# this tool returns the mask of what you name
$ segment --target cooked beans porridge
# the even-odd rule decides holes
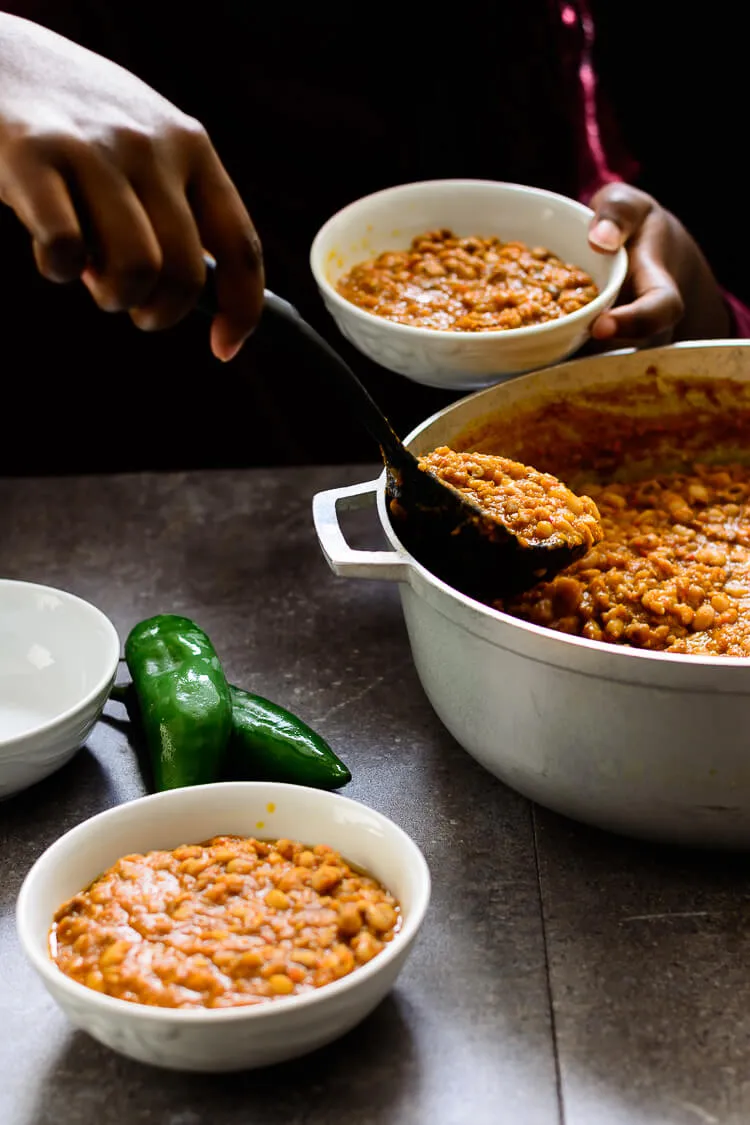
[[[364,310],[402,324],[436,330],[467,332],[516,329],[555,320],[582,308],[599,294],[593,279],[579,267],[564,262],[544,247],[530,247],[519,241],[504,242],[497,238],[458,237],[449,229],[426,232],[414,238],[408,250],[389,251],[356,265],[336,284],[339,294]]]
[[[271,842],[221,835],[199,845],[126,856],[58,910],[50,935],[50,952],[59,969],[88,988],[128,1001],[170,1008],[221,1008],[252,1005],[311,991],[347,975],[376,957],[401,929],[400,905],[375,879],[359,871],[327,845],[310,846],[286,839]]]
[[[485,453],[457,452],[447,447],[441,447],[419,458],[421,466],[457,489],[515,534],[521,546],[592,546],[603,537],[596,505],[589,496],[575,494],[556,477],[505,457]]]
[[[695,464],[691,471],[659,475],[629,483],[591,484],[585,488],[599,507],[605,538],[563,573],[506,604],[498,602],[497,607],[530,622],[600,641],[678,653],[709,654],[750,657],[750,468],[739,464],[715,465]]]

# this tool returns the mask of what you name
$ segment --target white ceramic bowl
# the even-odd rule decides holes
[[[623,249],[613,256],[592,250],[586,237],[593,212],[578,201],[540,189],[501,182],[469,180],[438,180],[413,183],[386,189],[355,201],[331,217],[315,236],[309,262],[325,305],[344,336],[371,359],[387,369],[429,386],[468,391],[486,387],[507,377],[557,363],[585,344],[592,321],[613,304],[627,273],[627,252]],[[581,309],[558,320],[519,329],[471,333],[459,333],[400,325],[361,309],[336,293],[336,281],[354,265],[388,249],[405,249],[416,234],[448,226],[460,236],[493,236],[543,247],[590,273],[600,291],[596,299]]]
[[[120,643],[115,627],[100,610],[69,592],[27,582],[0,579],[0,799],[42,780],[69,760],[85,741],[104,706],[117,671]]]
[[[138,799],[95,816],[63,835],[37,861],[24,881],[17,903],[17,927],[23,950],[48,990],[73,1023],[113,1050],[140,1061],[172,1069],[192,1071],[227,1071],[259,1067],[299,1056],[334,1040],[360,1022],[386,996],[406,960],[427,909],[430,892],[430,871],[417,845],[389,819],[362,804],[336,794],[279,783],[233,782],[173,790]],[[48,954],[47,936],[56,909],[124,854],[200,842],[220,833],[298,839],[310,844],[326,843],[379,879],[397,898],[403,910],[403,928],[379,955],[344,978],[307,994],[283,998],[248,1009],[178,1010],[141,1005],[103,995],[71,980],[58,969]]]

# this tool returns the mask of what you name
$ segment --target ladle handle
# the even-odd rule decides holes
[[[360,420],[383,451],[388,462],[397,467],[412,458],[392,428],[387,419],[353,371],[333,347],[305,320],[291,303],[265,288],[262,320],[268,319],[292,328],[325,361],[324,367],[329,381],[352,412]],[[218,306],[215,287],[215,262],[206,256],[206,282],[198,304],[200,310],[212,316],[217,312]]]

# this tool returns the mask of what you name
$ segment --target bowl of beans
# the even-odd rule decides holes
[[[144,797],[99,814],[69,831],[44,852],[26,877],[18,899],[17,926],[23,950],[44,985],[74,1025],[117,1052],[142,1062],[183,1071],[228,1071],[261,1067],[293,1058],[331,1042],[365,1018],[391,989],[412,947],[428,906],[431,876],[418,846],[396,825],[377,811],[337,794],[276,783],[239,782],[179,789]]]
[[[416,382],[440,388],[470,390],[486,387],[513,375],[548,366],[569,356],[586,342],[592,322],[614,303],[627,273],[627,253],[602,254],[588,244],[588,227],[594,213],[580,202],[542,189],[496,181],[442,180],[406,184],[382,190],[351,203],[329,219],[314,238],[309,261],[323,301],[343,335],[371,360]]]
[[[618,833],[689,846],[746,848],[750,846],[750,762],[746,722],[750,709],[750,340],[697,342],[576,360],[520,377],[463,398],[419,425],[405,441],[424,466],[472,496],[500,493],[503,507],[534,536],[596,513],[600,533],[587,539],[586,549],[562,571],[510,596],[503,594],[503,573],[481,599],[466,596],[423,565],[391,516],[384,477],[319,493],[312,504],[322,551],[336,574],[398,582],[416,670],[435,711],[458,742],[491,773],[535,801],[565,815]],[[355,503],[374,503],[391,550],[366,551],[349,548],[337,513]],[[560,481],[578,497],[578,513],[559,486]],[[508,458],[539,471],[518,473]]]

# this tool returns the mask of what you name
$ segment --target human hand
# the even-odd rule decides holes
[[[593,249],[612,254],[625,244],[629,255],[629,268],[618,305],[604,313],[594,322],[591,333],[594,340],[612,342],[667,342],[678,339],[718,338],[732,335],[731,318],[720,289],[699,247],[678,219],[645,192],[624,183],[611,183],[597,192],[589,204],[596,214],[589,227],[589,241]]]
[[[82,279],[99,307],[107,311],[127,311],[138,328],[152,330],[173,326],[192,309],[205,281],[204,249],[216,260],[216,293],[219,310],[211,327],[211,346],[218,359],[230,360],[257,323],[262,309],[264,280],[260,242],[247,211],[203,128],[128,71],[29,21],[0,13],[0,196],[29,230],[38,269],[56,283]]]

